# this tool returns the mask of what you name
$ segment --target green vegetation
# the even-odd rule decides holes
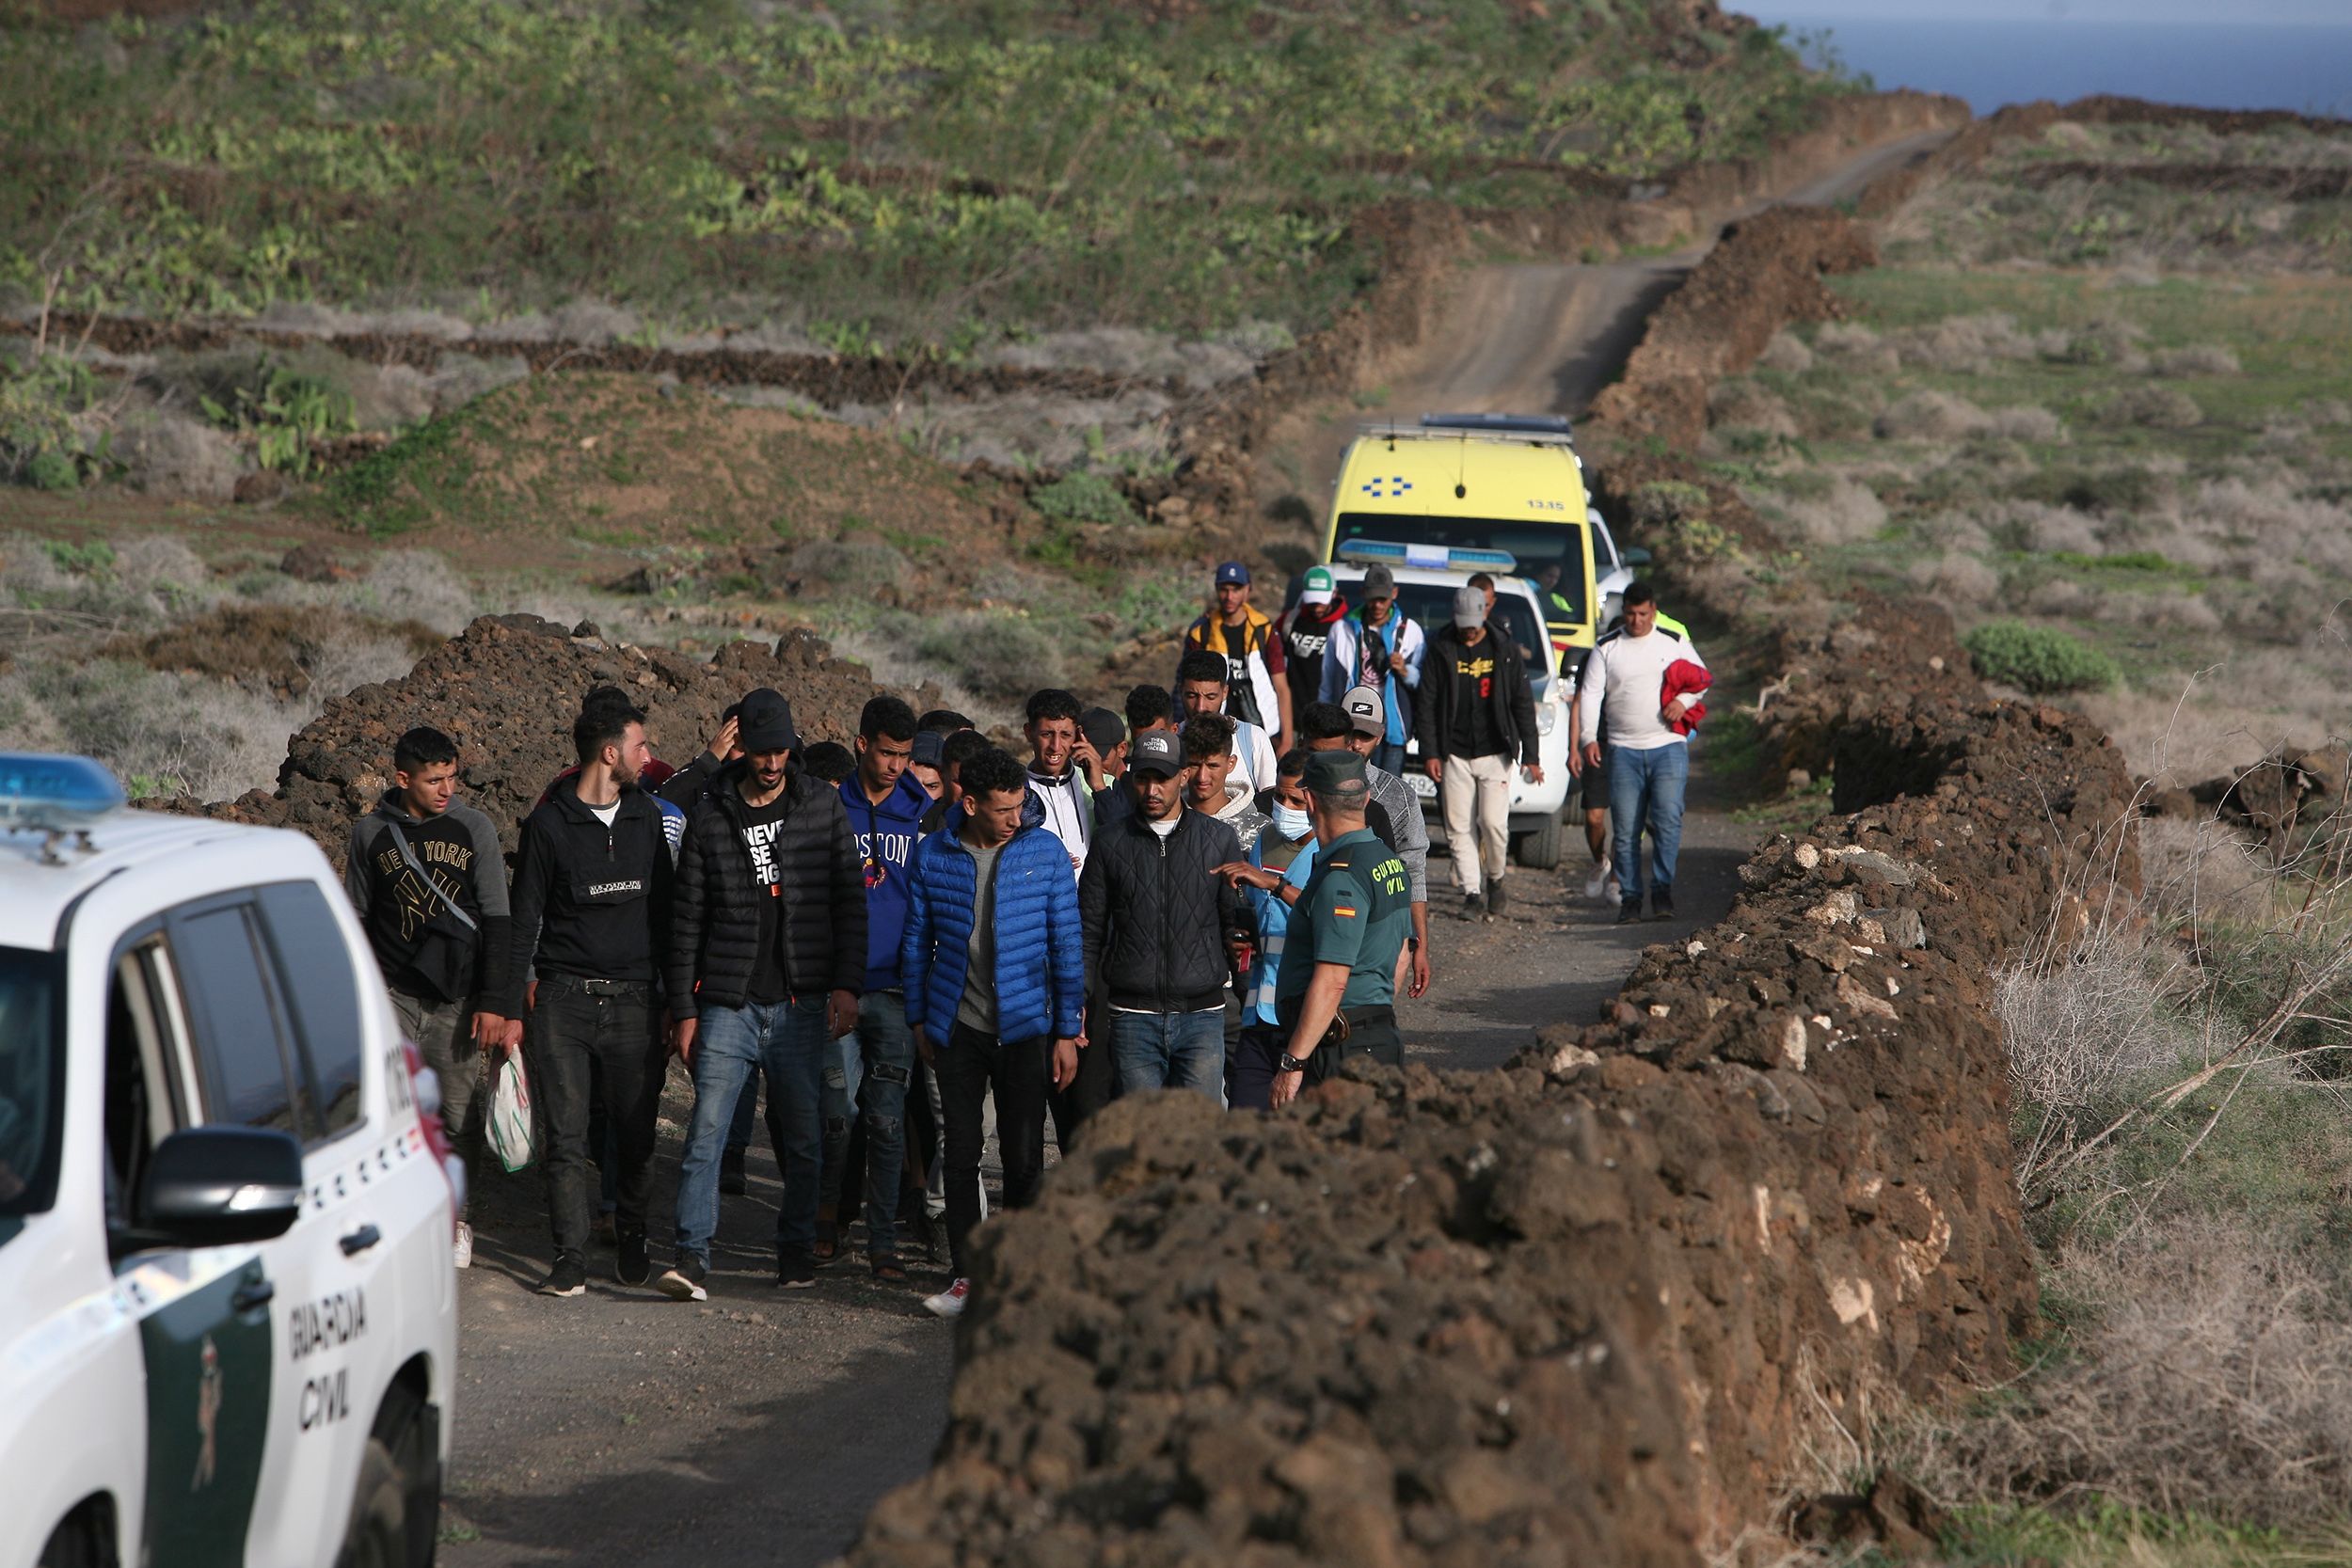
[[[1561,170],[1650,178],[1691,159],[1752,152],[1847,82],[1804,72],[1775,32],[1690,34],[1663,64],[1652,23],[1605,0],[1567,0],[1543,14],[1490,0],[1437,8],[1377,0],[1303,11],[1219,3],[1181,23],[1152,23],[1124,8],[926,0],[832,13],[695,1],[516,6],[485,0],[267,0],[169,24],[120,17],[81,30],[10,8],[0,40],[0,289],[106,310],[246,312],[281,299],[458,309],[480,320],[593,296],[675,324],[779,314],[847,355],[915,348],[954,357],[1021,328],[1116,322],[1205,335],[1250,322],[1311,325],[1358,286],[1366,259],[1349,226],[1371,204],[1432,189],[1467,206],[1549,205],[1574,196]]]
[[[100,401],[96,379],[86,364],[58,354],[41,354],[21,370],[0,358],[0,480],[19,482],[47,491],[72,491],[105,471],[110,446],[104,435],[87,438],[75,420]]]
[[[2056,627],[2031,626],[2010,618],[1982,623],[1966,633],[1963,642],[1983,676],[2037,695],[2066,692],[2111,685],[2121,678],[2121,671],[2111,658]]]
[[[215,423],[251,437],[261,467],[307,477],[317,446],[333,436],[358,429],[351,396],[322,379],[282,368],[269,370],[259,391],[241,386],[233,394],[233,403],[226,404],[207,396],[199,401],[206,417]]]
[[[1031,493],[1030,503],[1050,521],[1066,524],[1115,525],[1136,522],[1136,514],[1123,493],[1112,483],[1092,471],[1079,470],[1065,475]]]

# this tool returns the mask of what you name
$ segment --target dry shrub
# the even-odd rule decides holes
[[[1799,423],[1787,403],[1769,389],[1746,379],[1730,379],[1719,384],[1708,393],[1709,423],[1720,428],[1755,430],[1771,435],[1794,437],[1801,434]]]
[[[2193,345],[2159,352],[2151,360],[2151,371],[2159,376],[2173,378],[2234,375],[2240,373],[2241,366],[2235,354],[2224,345]]]
[[[1959,440],[1984,428],[1987,417],[1982,409],[1967,400],[1935,390],[1921,390],[1907,395],[1887,407],[1873,423],[1873,433],[1882,439]]]
[[[2169,594],[2120,592],[2104,596],[2100,613],[2103,620],[2157,629],[2208,632],[2222,630],[2224,618],[2205,597],[2198,594]]]
[[[2208,816],[2188,821],[2174,817],[2151,817],[2138,823],[2138,843],[2143,882],[2143,901],[2160,924],[2195,926],[2217,919],[2252,926],[2267,922],[2272,912],[2272,872],[2252,842]]]
[[[2011,441],[2051,444],[2065,440],[2066,431],[2063,422],[2054,412],[2037,406],[2022,405],[1991,411],[1982,429],[1983,435]]]
[[[2064,335],[2028,334],[2020,329],[2012,317],[2000,311],[1976,315],[1952,317],[1901,333],[1891,341],[1904,366],[1951,373],[1974,373],[1998,362],[2030,359],[2063,346]]]
[[[1812,369],[1815,362],[1815,354],[1803,341],[1784,328],[1775,334],[1756,361],[1757,369],[1792,374],[1801,374]]]
[[[160,673],[115,660],[23,660],[0,677],[0,709],[19,745],[79,752],[100,760],[138,791],[220,800],[274,784],[292,734],[317,710],[314,702],[282,703],[269,694],[199,676]]]
[[[2146,330],[2136,323],[2106,316],[2073,332],[2052,356],[2066,362],[2084,365],[2105,366],[2126,372],[2136,372],[2146,368],[2146,358],[2137,346],[2146,335]]]
[[[2012,1092],[2022,1117],[2034,1124],[2033,1135],[2020,1137],[2021,1183],[2030,1186],[2046,1155],[2071,1148],[2078,1117],[2101,1118],[2137,1081],[2179,1063],[2190,1040],[2160,1006],[2157,989],[2151,984],[2152,960],[2144,937],[2119,924],[2101,923],[2058,949],[2043,948],[1995,976],[1994,1006],[2005,1037]]]
[[[862,534],[840,540],[813,542],[793,550],[787,569],[813,588],[830,588],[836,591],[865,593],[890,582],[906,580],[914,569],[904,554],[884,540]]]
[[[2195,1513],[2228,1522],[2288,1527],[2340,1519],[2352,1473],[2352,1334],[2328,1307],[2326,1280],[2303,1256],[2246,1220],[2199,1217],[2150,1226],[2123,1242],[2069,1248],[2058,1260],[2056,1281],[2096,1314],[2076,1358],[2031,1376],[2012,1399],[1941,1435],[1919,1466],[1940,1491],[2035,1504],[2095,1496],[2170,1516]]]
[[[1833,479],[1824,494],[1788,501],[1784,510],[1801,536],[1808,543],[1829,545],[1854,543],[1873,537],[1887,524],[1886,507],[1870,489],[1840,474]]]
[[[1965,610],[1980,610],[1994,603],[2000,596],[2001,579],[1996,569],[1977,557],[1951,550],[1935,559],[1919,561],[1909,570],[1910,580],[1927,594],[1951,607]]]
[[[1816,333],[1813,343],[1815,353],[1835,362],[1842,372],[1866,374],[1891,374],[1900,370],[1900,356],[1895,348],[1883,342],[1873,330],[1858,324],[1830,322]]]
[[[378,558],[366,578],[343,597],[354,606],[392,623],[417,621],[447,636],[462,630],[476,613],[474,593],[443,558],[430,551],[392,551]]]
[[[2305,494],[2285,475],[2253,479],[2229,478],[2200,483],[2181,503],[2183,528],[2226,550],[2240,551],[2274,562],[2299,562],[2341,574],[2352,574],[2352,507],[2323,497]]]
[[[2128,388],[2108,400],[2101,412],[2109,424],[2163,430],[2187,430],[2203,422],[2202,407],[2189,394],[2170,387],[2149,385]]]

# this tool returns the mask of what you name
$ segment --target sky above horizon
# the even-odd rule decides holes
[[[2278,25],[2352,27],[2352,7],[2344,0],[2231,0],[2226,18],[2218,17],[2213,0],[1724,0],[1725,10],[1740,11],[1769,23],[1793,17],[1810,20],[2065,21],[2190,24]]]

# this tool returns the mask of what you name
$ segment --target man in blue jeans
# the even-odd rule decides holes
[[[1223,1102],[1226,997],[1239,945],[1252,940],[1253,922],[1238,890],[1216,870],[1242,860],[1240,841],[1231,825],[1185,804],[1187,768],[1178,736],[1148,732],[1132,742],[1128,773],[1137,809],[1097,834],[1079,884],[1088,972],[1107,995],[1110,1043],[1121,1094],[1160,1087],[1191,1087]]]
[[[838,787],[859,851],[868,920],[866,966],[856,1032],[834,1042],[834,1058],[825,1069],[824,1180],[818,1215],[816,1261],[821,1267],[836,1256],[844,1190],[855,1201],[854,1175],[847,1168],[853,1117],[862,1117],[865,1132],[864,1185],[869,1265],[877,1280],[903,1284],[907,1276],[898,1256],[896,1227],[905,1140],[904,1108],[914,1058],[901,990],[901,946],[908,907],[907,867],[931,797],[907,771],[916,733],[916,715],[904,701],[880,695],[865,705],[854,747],[856,771]]]
[[[1579,695],[1578,734],[1597,737],[1605,714],[1608,729],[1607,761],[1614,864],[1622,891],[1618,925],[1639,922],[1645,884],[1640,841],[1645,827],[1651,839],[1652,862],[1647,883],[1653,920],[1674,919],[1673,890],[1689,768],[1686,715],[1696,701],[1692,689],[1705,685],[1705,665],[1688,637],[1660,625],[1654,590],[1638,580],[1625,589],[1621,625],[1597,640],[1582,677]],[[1581,761],[1587,768],[1603,766],[1603,748],[1595,740],[1586,742]],[[1666,696],[1670,671],[1683,695]]]
[[[949,1319],[962,1314],[968,1292],[970,1237],[984,1213],[979,1169],[986,1103],[994,1099],[1008,1210],[1032,1203],[1042,1175],[1044,1128],[1049,1093],[1075,1081],[1087,988],[1074,885],[1067,847],[1042,826],[1024,823],[1030,794],[1021,765],[993,747],[960,765],[961,798],[943,829],[921,842],[908,871],[910,893],[900,965],[907,1021],[922,1057],[937,1075],[943,1110],[946,1210],[953,1275],[951,1285],[924,1303],[932,1313]]]
[[[676,1019],[672,1046],[691,1069],[697,1092],[678,1182],[675,1263],[656,1284],[674,1299],[702,1301],[718,1209],[719,1169],[732,1112],[750,1074],[764,1069],[771,1109],[782,1131],[783,1195],[777,1220],[778,1284],[789,1290],[815,1284],[813,1253],[820,1177],[823,1074],[832,1040],[855,1029],[867,963],[866,892],[855,840],[839,793],[796,767],[800,743],[786,699],[765,688],[746,695],[739,716],[742,757],[721,771],[688,826],[679,856],[665,976]]]

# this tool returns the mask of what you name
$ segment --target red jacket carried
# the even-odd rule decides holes
[[[1679,698],[1687,696],[1696,698],[1708,690],[1712,677],[1703,667],[1688,659],[1678,659],[1668,666],[1663,676],[1660,703],[1661,711]],[[1676,733],[1685,736],[1692,734],[1706,715],[1705,703],[1694,700],[1681,717],[1669,722]]]

